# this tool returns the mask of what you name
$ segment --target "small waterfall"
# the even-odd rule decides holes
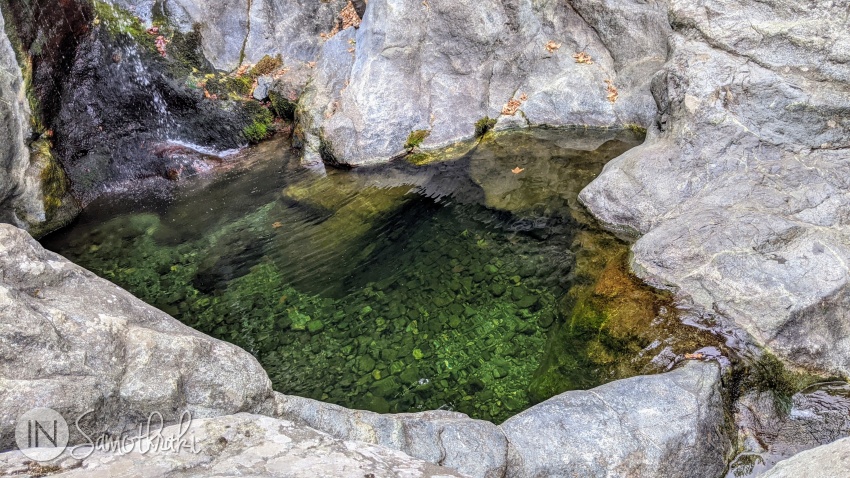
[[[162,94],[156,86],[153,77],[146,67],[136,42],[126,34],[124,39],[119,39],[119,43],[114,51],[112,69],[116,78],[121,78],[123,83],[122,90],[131,96],[140,92],[151,95],[150,104],[154,128],[152,132],[157,136],[165,140],[171,140],[174,132],[178,124],[175,117],[169,112],[168,105]],[[115,16],[103,22],[103,26],[113,31],[129,31],[133,26],[130,19]]]
[[[152,75],[145,66],[135,43],[129,42],[121,48],[121,56],[115,64],[116,72],[127,80],[125,88],[128,92],[133,89],[150,93],[152,111],[156,126],[155,135],[167,140],[176,139],[172,137],[172,133],[177,126],[177,122],[173,115],[169,112],[167,103],[159,90],[155,87]]]

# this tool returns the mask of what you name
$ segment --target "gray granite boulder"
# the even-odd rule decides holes
[[[597,477],[714,477],[722,475],[731,443],[725,425],[723,402],[720,390],[720,370],[716,363],[688,362],[685,366],[664,374],[618,380],[587,391],[572,391],[556,396],[509,419],[500,426],[509,441],[506,477],[592,476]]]
[[[730,318],[760,343],[793,365],[820,372],[850,374],[850,293],[848,267],[850,244],[847,210],[850,200],[850,43],[845,33],[846,2],[818,1],[805,4],[787,0],[756,2],[740,0],[712,0],[701,2],[674,1],[670,3],[671,55],[663,71],[653,80],[653,91],[661,113],[645,144],[615,159],[579,196],[593,214],[611,229],[639,239],[633,247],[633,269],[653,284],[676,289],[705,309]]]
[[[507,442],[500,428],[489,422],[471,419],[463,413],[438,410],[419,413],[401,414],[379,414],[367,411],[353,410],[339,406],[305,398],[275,394],[275,415],[320,430],[338,438],[376,444],[401,451],[413,457],[452,468],[472,477],[497,478],[504,476],[506,465]]]
[[[648,89],[652,73],[662,65],[666,55],[667,15],[662,3],[619,0],[570,2],[518,0],[427,0],[373,0],[368,3],[360,28],[326,41],[314,78],[301,103],[309,157],[354,164],[384,161],[409,149],[405,144],[413,131],[424,130],[431,132],[420,146],[424,149],[438,148],[474,136],[476,122],[484,117],[499,118],[498,128],[537,125],[564,125],[621,126],[627,124],[649,125],[657,109]],[[579,62],[574,55],[589,54],[591,62]],[[609,96],[608,83],[618,91],[616,96]]]
[[[4,26],[0,23],[0,78],[0,135],[3,139],[0,143],[0,202],[3,206],[0,210],[0,220],[22,226],[26,220],[20,216],[32,215],[34,193],[32,184],[25,182],[24,176],[29,164],[29,152],[23,140],[30,134],[29,119],[29,109],[24,92],[23,79],[15,57],[14,51],[4,30]]]
[[[370,477],[379,478],[464,477],[453,470],[412,458],[400,452],[376,445],[341,440],[289,421],[244,413],[231,416],[193,420],[184,435],[177,425],[165,428],[159,436],[174,439],[182,437],[185,447],[177,451],[154,448],[160,441],[140,440],[136,446],[125,445],[124,453],[99,450],[83,460],[77,460],[67,454],[46,462],[34,463],[18,451],[0,454],[0,474],[7,476],[37,477],[41,476],[78,477],[102,476],[163,477],[179,476],[186,477],[232,476],[271,477]],[[88,449],[81,448],[74,452],[76,456],[83,456]]]
[[[203,53],[215,68],[228,71],[236,69],[242,63],[254,64],[267,55],[274,56],[281,53],[285,65],[299,64],[313,61],[317,55],[323,41],[322,34],[329,34],[337,23],[341,10],[349,3],[345,0],[320,1],[312,0],[245,0],[229,1],[207,0],[170,0],[166,2],[156,2],[152,0],[110,0],[110,2],[131,12],[147,23],[151,24],[157,7],[174,24],[186,32],[197,26],[202,36]]]
[[[254,357],[236,346],[211,338],[183,325],[166,314],[147,305],[120,288],[44,249],[25,232],[8,225],[0,224],[0,400],[0,451],[13,447],[14,423],[21,414],[35,407],[48,407],[60,412],[70,424],[86,412],[92,410],[81,423],[89,430],[119,430],[127,424],[146,420],[151,412],[160,412],[167,421],[174,421],[186,410],[198,418],[260,410],[271,396],[271,383]],[[82,438],[72,434],[72,442]]]
[[[402,451],[414,457],[449,467],[473,477],[601,476],[692,477],[721,476],[732,444],[725,423],[719,368],[716,363],[690,362],[673,372],[616,381],[588,391],[570,391],[535,406],[497,426],[455,412],[441,411],[387,415],[350,409],[309,399],[275,394],[275,416],[323,431],[337,438],[377,444]]]

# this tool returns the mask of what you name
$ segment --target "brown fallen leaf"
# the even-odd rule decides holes
[[[519,174],[523,172],[524,170],[524,168],[516,167],[510,171],[514,174]]]
[[[501,113],[504,115],[512,116],[516,114],[523,102],[527,100],[527,95],[523,93],[517,98],[511,98],[508,102],[503,108]]]
[[[588,53],[582,51],[573,55],[574,58],[576,63],[585,64],[593,64],[593,61],[591,57]]]
[[[238,68],[236,72],[236,76],[239,77],[244,76],[252,66],[253,65],[247,64],[243,64]]]
[[[349,0],[345,7],[341,10],[339,18],[341,26],[340,29],[343,30],[347,28],[352,27],[358,28],[362,21],[360,17],[357,13],[352,1]]]
[[[607,98],[611,103],[615,103],[618,98],[618,92],[617,88],[613,84],[613,83],[610,79],[606,79],[605,82],[607,86]]]
[[[685,359],[693,360],[697,360],[705,358],[705,355],[701,353],[687,353],[684,355]]]
[[[561,43],[557,43],[551,40],[547,42],[545,46],[546,50],[550,53],[554,53],[556,51],[561,48],[562,44]]]

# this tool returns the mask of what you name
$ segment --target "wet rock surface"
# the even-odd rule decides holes
[[[734,420],[738,428],[738,439],[740,451],[730,465],[727,478],[760,476],[779,462],[805,450],[824,445],[850,435],[850,422],[847,418],[850,407],[850,392],[845,382],[829,382],[808,387],[790,397],[777,395],[771,392],[751,391],[736,401],[734,412]]]
[[[250,98],[252,78],[226,78],[226,87],[212,94],[205,87],[207,83],[223,83],[203,53],[200,33],[195,30],[182,31],[164,19],[150,29],[130,12],[105,2],[80,0],[60,3],[45,0],[29,5],[14,3],[3,13],[15,30],[10,35],[31,70],[28,94],[34,107],[35,133],[55,144],[56,157],[67,175],[74,197],[86,204],[104,192],[135,180],[158,176],[174,180],[185,170],[196,173],[206,168],[203,153],[219,155],[271,134],[273,116],[266,107]],[[193,163],[158,153],[172,143],[192,146],[200,160]]]
[[[78,212],[78,205],[69,197],[65,175],[53,156],[49,142],[44,141],[31,145],[31,113],[24,79],[10,37],[12,32],[5,32],[5,25],[0,25],[0,103],[0,169],[0,221],[25,228],[38,235],[61,226]],[[0,20],[8,11],[8,6],[0,3]]]
[[[844,438],[835,442],[802,452],[789,459],[779,462],[775,468],[759,476],[766,478],[788,478],[804,476],[815,478],[850,476],[850,438]]]
[[[670,59],[653,82],[653,91],[660,108],[657,131],[651,131],[646,143],[609,163],[601,175],[579,196],[593,214],[614,230],[641,237],[633,247],[633,269],[652,283],[677,289],[704,308],[730,318],[762,344],[795,366],[827,373],[847,374],[850,370],[847,265],[850,252],[846,222],[848,158],[850,135],[847,57],[850,51],[842,25],[846,18],[846,3],[825,1],[805,4],[783,1],[763,3],[737,1],[670,2],[672,34]]]

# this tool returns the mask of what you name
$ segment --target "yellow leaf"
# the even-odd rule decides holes
[[[573,55],[573,56],[576,61],[576,63],[585,64],[593,64],[593,62],[591,56],[585,52],[582,51]]]

